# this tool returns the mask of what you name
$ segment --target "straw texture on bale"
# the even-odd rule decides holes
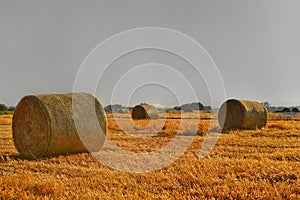
[[[84,93],[71,93],[67,94],[33,95],[23,97],[18,104],[14,113],[12,127],[14,143],[21,156],[29,158],[34,158],[54,155],[80,153],[91,151],[99,151],[103,144],[104,136],[106,133],[106,118],[104,110],[100,102],[92,95]],[[81,131],[85,129],[84,136],[78,134],[78,125]],[[82,137],[84,137],[85,142],[82,142]],[[76,99],[75,104],[74,103],[73,99]],[[73,112],[76,108],[77,112]],[[88,143],[88,147],[86,147],[86,143]],[[77,120],[75,125],[76,118]]]
[[[261,104],[259,102],[253,101],[237,100],[231,99],[222,104],[221,108],[219,109],[218,118],[219,124],[223,131],[229,130],[250,129],[259,129],[265,127],[267,122],[267,111],[265,107]]]
[[[157,119],[158,117],[158,111],[156,107],[151,105],[138,105],[134,107],[132,111],[132,119]]]

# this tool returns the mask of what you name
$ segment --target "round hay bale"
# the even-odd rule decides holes
[[[99,151],[103,144],[107,126],[105,112],[100,102],[92,95],[84,93],[71,93],[69,94],[35,95],[26,96],[21,99],[17,106],[13,116],[12,128],[14,143],[21,156],[28,158],[33,158],[64,154],[81,153],[91,151]],[[79,123],[79,125],[81,130],[85,130],[84,136],[78,134],[77,129]],[[72,100],[76,98],[74,107],[78,112],[73,112]],[[85,143],[89,143],[87,147],[85,147]],[[84,137],[84,142],[81,141],[82,137]]]
[[[299,112],[299,109],[295,107],[292,109],[292,112]]]
[[[137,105],[133,108],[132,113],[132,119],[157,119],[158,117],[158,111],[156,107],[151,105]]]
[[[267,120],[267,109],[261,104],[259,102],[253,101],[237,100],[231,99],[224,102],[219,110],[218,117],[219,124],[223,131],[229,130],[250,129],[262,128],[266,126]]]

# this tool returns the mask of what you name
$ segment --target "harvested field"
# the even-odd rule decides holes
[[[208,156],[202,159],[198,157],[202,143],[210,123],[217,124],[217,115],[202,112],[184,113],[182,117],[179,112],[170,112],[162,130],[148,138],[140,138],[125,134],[114,121],[111,114],[107,115],[108,128],[107,135],[116,145],[132,152],[147,152],[157,150],[166,145],[179,131],[180,137],[194,137],[187,134],[189,128],[188,123],[198,122],[199,116],[202,120],[198,126],[198,133],[186,153],[170,165],[156,171],[147,173],[130,173],[114,170],[97,161],[93,156],[87,153],[38,159],[39,160],[26,160],[19,158],[13,143],[11,125],[12,116],[5,115],[0,117],[0,197],[4,199],[30,199],[34,198],[47,199],[151,199],[214,199],[300,199],[300,115],[296,113],[291,114],[277,113],[268,113],[268,122],[266,127],[260,130],[251,130],[233,131],[220,135],[217,143]],[[187,131],[179,130],[181,117],[186,124],[184,127]],[[139,120],[140,127],[145,129],[146,133],[152,131]],[[131,118],[129,114],[116,114],[121,119]],[[161,123],[160,118],[154,123]]]

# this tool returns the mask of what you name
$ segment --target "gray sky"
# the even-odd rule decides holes
[[[228,98],[254,99],[260,101],[268,101],[275,105],[300,105],[300,1],[280,1],[276,0],[268,1],[259,0],[189,1],[172,0],[158,1],[145,1],[141,0],[123,1],[29,1],[7,1],[1,0],[0,8],[0,102],[9,105],[16,105],[21,97],[28,94],[51,93],[64,93],[72,91],[76,74],[83,60],[94,47],[104,40],[112,35],[132,28],[153,26],[174,29],[190,36],[205,47],[219,68],[224,81],[226,92]],[[167,60],[170,65],[181,62],[173,61],[179,58],[161,58],[168,55],[155,55],[158,53],[144,51],[128,57],[113,64],[112,68],[103,79],[104,83],[109,85],[106,90],[101,90],[101,81],[96,94],[105,106],[110,103],[110,90],[122,74],[116,75],[124,65],[133,65],[133,60],[150,61]],[[176,104],[176,99],[172,93],[160,87],[155,85],[142,87],[134,93],[130,101],[133,104],[143,101],[171,106]],[[205,104],[210,104],[208,93],[203,80],[199,79],[199,88],[195,88],[200,99]],[[127,93],[119,92],[116,103],[127,104],[127,97],[121,97]],[[192,72],[188,66],[182,63],[181,69],[186,73]],[[189,94],[187,90],[185,101],[189,101]],[[166,77],[162,69],[159,76]],[[176,80],[169,79],[176,86]],[[191,83],[197,79],[191,78]],[[218,99],[219,103],[225,99]]]

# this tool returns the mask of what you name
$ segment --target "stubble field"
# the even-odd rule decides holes
[[[30,160],[20,158],[13,142],[11,127],[12,115],[6,115],[0,116],[0,199],[7,199],[153,199],[300,199],[300,114],[269,113],[267,127],[262,130],[255,130],[233,131],[220,135],[218,140],[212,151],[204,159],[198,157],[202,143],[205,137],[211,121],[217,132],[216,119],[216,114],[202,113],[179,113],[173,112],[168,114],[167,121],[156,120],[157,127],[163,127],[158,133],[148,138],[141,138],[125,134],[115,122],[111,114],[108,114],[108,138],[119,147],[131,152],[149,152],[157,150],[163,147],[171,141],[177,133],[183,137],[194,137],[193,142],[185,153],[172,164],[155,171],[144,173],[131,173],[115,170],[105,166],[88,153]],[[198,120],[199,115],[201,119],[197,129],[197,136],[188,135],[189,124]],[[144,129],[149,121],[138,121],[137,124],[141,127],[138,131],[148,134],[152,130]],[[117,117],[122,126],[122,120],[127,118],[128,114],[118,114]],[[181,121],[185,122],[183,129],[178,128]]]

